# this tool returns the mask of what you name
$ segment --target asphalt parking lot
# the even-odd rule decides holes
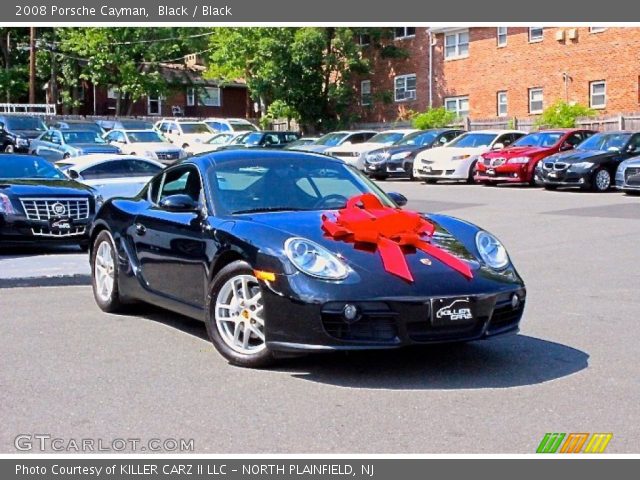
[[[15,453],[14,438],[19,434],[45,433],[62,438],[194,438],[195,453],[445,453],[533,453],[545,432],[613,432],[607,453],[637,453],[640,442],[640,358],[639,285],[640,199],[615,193],[550,192],[531,188],[458,185],[425,185],[403,181],[380,182],[384,190],[404,192],[414,209],[443,212],[475,222],[500,237],[528,286],[528,302],[520,335],[463,345],[432,347],[393,352],[325,355],[288,360],[269,371],[254,371],[228,366],[208,342],[203,324],[153,308],[139,308],[133,316],[104,314],[95,305],[88,282],[87,256],[71,250],[60,252],[9,251],[0,256],[0,409],[0,453]]]

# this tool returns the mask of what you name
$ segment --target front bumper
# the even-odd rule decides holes
[[[48,220],[33,220],[17,215],[0,215],[0,245],[4,246],[17,245],[50,244],[76,244],[89,240],[90,219],[76,220],[72,220],[69,230],[52,229]]]
[[[633,192],[640,192],[640,170],[636,167],[631,167],[633,170],[628,169],[623,171],[617,171],[615,178],[615,187],[620,190],[624,191]]]
[[[390,177],[407,177],[411,176],[413,168],[413,162],[409,160],[399,160],[397,161],[388,161],[372,163],[365,161],[364,166],[364,171],[371,176]]]
[[[316,302],[300,298],[288,290],[287,282],[278,280],[272,284],[262,284],[267,326],[266,339],[269,349],[280,351],[319,351],[381,349],[397,348],[410,345],[470,341],[517,332],[526,301],[526,289],[516,285],[498,292],[468,296],[474,305],[474,320],[461,323],[450,322],[443,327],[432,320],[432,298],[392,298],[326,300],[318,298]],[[344,318],[343,311],[345,304],[357,305],[359,316],[351,323]],[[518,297],[517,307],[512,304],[514,294]],[[433,297],[434,301],[444,297]]]
[[[478,165],[473,179],[478,182],[513,183],[525,183],[531,181],[531,176],[528,171],[528,164],[504,164],[497,167]]]
[[[465,162],[461,162],[460,164],[446,163],[423,164],[423,163],[414,164],[414,177],[420,179],[433,179],[466,180],[468,177],[468,171],[469,167]]]
[[[574,187],[586,187],[590,186],[592,173],[590,170],[577,171],[567,170],[560,170],[562,171],[542,169],[537,171],[538,178],[546,185]]]

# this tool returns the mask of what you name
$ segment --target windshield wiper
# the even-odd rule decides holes
[[[270,212],[293,211],[303,211],[308,209],[299,208],[295,207],[286,207],[260,207],[249,209],[234,211],[233,210],[232,214],[258,213],[265,212]]]

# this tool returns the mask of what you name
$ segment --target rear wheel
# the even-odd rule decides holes
[[[213,283],[207,304],[206,326],[208,334],[215,348],[232,364],[244,367],[255,368],[262,368],[271,365],[274,361],[273,353],[267,348],[265,337],[265,317],[262,290],[249,265],[243,261],[235,261],[223,268],[216,276]]]
[[[116,312],[121,310],[123,305],[120,299],[118,288],[118,268],[115,245],[112,236],[108,231],[104,230],[98,234],[94,242],[93,246],[91,262],[92,272],[92,284],[94,296],[98,305],[103,311],[110,312]]]
[[[595,172],[592,182],[592,189],[597,192],[604,192],[608,190],[611,186],[611,175],[607,169],[601,168]]]

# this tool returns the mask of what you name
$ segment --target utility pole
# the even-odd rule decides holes
[[[35,39],[36,35],[36,31],[35,27],[30,27],[30,56],[29,79],[29,104],[36,104],[36,84],[36,43]]]
[[[6,99],[6,103],[11,103],[11,95],[9,85],[10,60],[11,52],[11,48],[10,44],[11,38],[11,30],[7,29],[6,47],[6,51],[5,68],[7,82]]]
[[[51,48],[51,68],[50,89],[50,103],[57,106],[58,100],[57,75],[57,60],[55,50],[56,52],[56,31],[54,26],[53,31],[53,38]]]

